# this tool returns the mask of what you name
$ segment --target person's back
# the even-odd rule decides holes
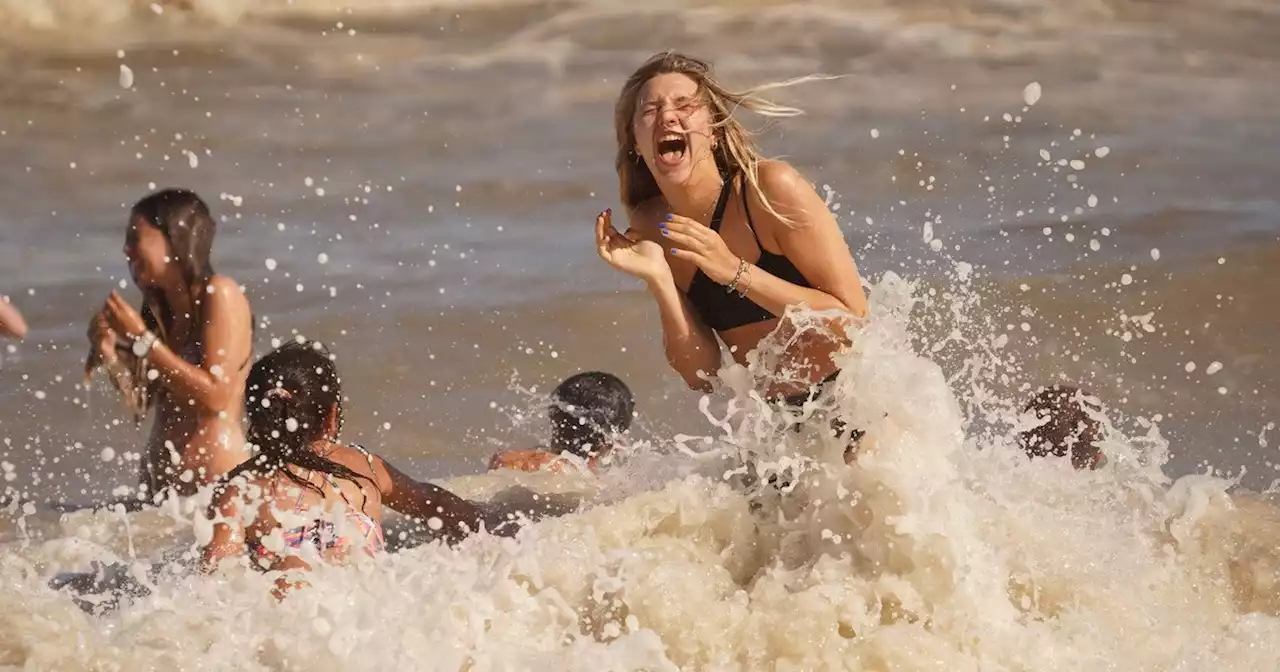
[[[1077,388],[1063,385],[1053,385],[1038,392],[1024,409],[1024,413],[1034,414],[1038,425],[1018,434],[1018,442],[1030,458],[1051,456],[1064,457],[1070,454],[1072,464],[1077,469],[1097,469],[1107,462],[1100,449],[1103,426],[1091,413],[1100,413],[1101,409],[1091,395]]]
[[[340,380],[332,358],[318,343],[288,342],[253,365],[246,386],[245,411],[249,421],[248,438],[259,454],[232,470],[219,485],[213,504],[213,537],[204,550],[204,571],[213,571],[223,559],[249,553],[258,569],[284,571],[310,568],[307,559],[341,560],[360,552],[371,554],[385,550],[382,522],[383,504],[414,519],[440,537],[458,539],[487,525],[493,533],[506,533],[476,505],[435,486],[416,481],[358,445],[339,441],[342,413]]]
[[[492,456],[489,466],[490,470],[502,469],[562,472],[573,467],[574,462],[584,463],[593,472],[610,461],[618,436],[629,429],[634,415],[634,397],[624,382],[613,374],[593,371],[578,374],[566,379],[552,392],[549,413],[551,428],[550,446],[531,449],[504,451]]]

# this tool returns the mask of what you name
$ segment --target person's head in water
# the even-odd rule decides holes
[[[1088,393],[1071,386],[1053,385],[1038,392],[1024,409],[1024,413],[1033,413],[1038,426],[1020,433],[1018,437],[1021,447],[1032,458],[1050,456],[1064,457],[1070,455],[1073,466],[1077,469],[1088,469],[1100,467],[1105,463],[1105,457],[1100,450],[1103,428],[1100,422],[1089,414],[1101,412],[1100,408]]]
[[[353,481],[364,477],[322,456],[316,449],[337,442],[342,426],[342,404],[341,383],[333,357],[321,343],[291,340],[255,362],[246,380],[245,408],[248,425],[245,439],[257,449],[257,456],[235,471],[282,472],[292,480],[320,492],[317,487],[301,479],[288,466],[322,472]]]
[[[549,413],[552,430],[552,447],[555,453],[569,452],[585,459],[601,456],[612,448],[616,436],[630,428],[635,407],[633,395],[625,383],[612,374],[601,372],[584,372],[565,379],[552,393]]]
[[[743,108],[768,117],[787,117],[802,114],[798,109],[775,104],[759,96],[761,91],[814,78],[803,78],[736,92],[728,90],[717,80],[709,63],[677,52],[662,52],[649,59],[627,79],[616,102],[614,123],[617,145],[615,163],[620,183],[621,201],[631,209],[662,193],[660,186],[688,185],[739,171],[769,212],[784,221],[760,190],[758,168],[763,156],[748,131],[734,115]]]

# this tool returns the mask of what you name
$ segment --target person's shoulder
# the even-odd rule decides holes
[[[757,178],[762,192],[772,202],[787,202],[796,200],[801,189],[813,189],[802,174],[791,164],[782,160],[762,160],[759,164],[757,170]],[[758,195],[753,195],[757,200]]]
[[[330,455],[330,459],[362,475],[376,476],[374,465],[376,463],[375,456],[362,446],[358,444],[345,444],[340,444]]]
[[[782,160],[762,160],[758,166],[757,177],[760,191],[751,190],[749,197],[753,213],[761,213],[758,217],[769,223],[784,222],[786,231],[791,232],[803,229],[814,221],[815,210],[825,210],[825,201],[817,192],[814,186],[797,168]],[[767,198],[769,208],[764,204]]]
[[[233,279],[224,275],[214,275],[207,281],[206,292],[211,298],[212,303],[216,303],[231,308],[248,308],[248,299],[243,287]]]

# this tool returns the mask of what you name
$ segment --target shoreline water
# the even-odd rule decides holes
[[[155,14],[147,2],[107,2],[33,31],[29,2],[0,1],[0,232],[0,292],[12,295],[33,329],[25,344],[0,344],[0,483],[35,501],[99,502],[126,483],[141,438],[107,389],[79,390],[85,320],[126,274],[120,251],[127,206],[155,186],[189,185],[208,199],[221,220],[215,265],[245,285],[261,322],[255,352],[300,332],[334,348],[349,399],[346,432],[415,475],[486,497],[522,479],[478,472],[496,448],[535,444],[545,427],[536,396],[581,369],[614,371],[636,391],[640,447],[583,512],[538,526],[515,542],[476,537],[456,552],[428,546],[323,575],[316,591],[280,606],[257,600],[252,577],[165,586],[119,615],[91,621],[46,579],[106,557],[142,561],[191,534],[189,516],[9,510],[1,519],[0,663],[64,670],[89,663],[222,669],[502,667],[532,660],[550,669],[839,669],[839,662],[869,669],[1276,669],[1280,606],[1274,599],[1280,519],[1266,490],[1280,475],[1274,425],[1280,402],[1273,349],[1280,212],[1272,177],[1280,172],[1280,15],[1260,1],[1084,4],[989,2],[659,3],[638,14],[611,0],[402,4],[394,13],[326,8],[323,0],[257,6],[201,0]],[[611,115],[620,80],[648,53],[674,45],[711,57],[734,86],[829,71],[844,78],[777,92],[808,114],[776,125],[761,138],[827,192],[864,275],[881,296],[896,291],[892,273],[918,285],[909,336],[874,332],[869,343],[894,356],[849,365],[880,384],[841,403],[900,406],[912,439],[850,469],[832,465],[762,519],[689,449],[817,452],[818,441],[767,433],[722,437],[664,361],[652,301],[594,257],[588,226],[594,212],[617,205]],[[1048,461],[1019,462],[988,413],[1054,381],[1089,385],[1124,435],[1111,470],[1078,475]],[[1240,484],[1199,476],[1211,467]]]

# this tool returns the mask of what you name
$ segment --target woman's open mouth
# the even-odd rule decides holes
[[[667,132],[660,136],[656,145],[658,158],[662,162],[669,165],[673,165],[678,163],[684,158],[688,145],[687,138],[683,135],[671,132]]]

